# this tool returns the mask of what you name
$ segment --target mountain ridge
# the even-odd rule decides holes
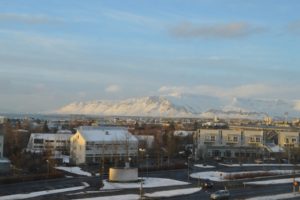
[[[260,99],[240,98],[224,99],[216,97],[206,96],[193,96],[183,95],[178,97],[170,96],[153,96],[134,98],[116,101],[103,100],[82,102],[74,102],[60,108],[53,113],[60,114],[85,114],[114,116],[132,116],[167,117],[211,117],[218,116],[224,118],[249,118],[253,119],[262,118],[266,116],[277,117],[283,117],[287,112],[291,117],[296,117],[300,115],[300,110],[299,101],[288,101],[277,99],[272,100]]]

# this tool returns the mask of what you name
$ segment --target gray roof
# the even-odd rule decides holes
[[[118,127],[80,127],[80,128],[76,130],[82,135],[85,140],[89,142],[104,141],[127,141],[125,140],[132,141],[138,141],[136,137],[131,134],[126,128]]]

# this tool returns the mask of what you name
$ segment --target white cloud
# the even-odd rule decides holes
[[[219,24],[194,24],[190,22],[186,21],[177,24],[169,30],[170,34],[176,37],[187,38],[235,38],[247,36],[265,31],[265,28],[257,26],[255,26],[245,22],[235,22]]]
[[[59,23],[63,22],[63,20],[58,18],[55,18],[44,15],[34,15],[28,14],[10,13],[0,13],[0,22],[16,22],[26,24],[44,24],[55,23]]]
[[[115,93],[120,91],[121,89],[122,88],[118,85],[114,84],[112,85],[108,85],[110,86],[106,87],[105,91],[109,93]]]
[[[182,94],[189,94],[202,95],[218,97],[231,97],[229,98],[236,97],[260,97],[265,96],[265,95],[274,93],[275,91],[274,87],[262,84],[250,84],[246,85],[243,85],[230,88],[220,87],[219,86],[203,85],[187,87],[181,86],[163,86],[158,90],[161,94],[166,95],[175,96],[179,96]]]

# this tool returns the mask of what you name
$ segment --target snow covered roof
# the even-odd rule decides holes
[[[32,133],[30,137],[36,139],[40,139],[55,140],[69,140],[69,138],[70,138],[72,134],[68,133],[70,134],[63,134],[47,133]]]
[[[193,134],[193,132],[191,131],[180,130],[176,130],[175,132],[174,130],[174,136],[185,137],[186,137]]]
[[[132,141],[138,141],[136,137],[131,134],[126,128],[120,127],[91,127],[86,126],[82,127],[79,127],[77,130],[82,136],[86,141],[94,142],[97,141],[127,141],[125,140]]]
[[[57,134],[72,134],[72,131],[70,130],[59,130],[58,129]]]

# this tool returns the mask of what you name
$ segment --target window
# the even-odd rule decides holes
[[[216,140],[216,136],[215,136],[207,135],[209,136],[205,136],[205,140],[208,141],[215,141]]]
[[[256,137],[256,142],[261,142],[261,138],[260,137]]]
[[[43,144],[44,140],[42,139],[34,139],[34,143],[37,144]]]
[[[296,138],[292,138],[292,143],[296,143],[297,141],[297,139]]]
[[[261,141],[261,137],[251,137],[250,140],[251,143],[260,143]]]
[[[285,141],[285,143],[289,143],[289,138],[286,138]]]
[[[238,142],[238,136],[228,136],[228,141],[231,142]]]
[[[211,136],[210,140],[213,141],[217,140],[216,139],[216,136]]]

